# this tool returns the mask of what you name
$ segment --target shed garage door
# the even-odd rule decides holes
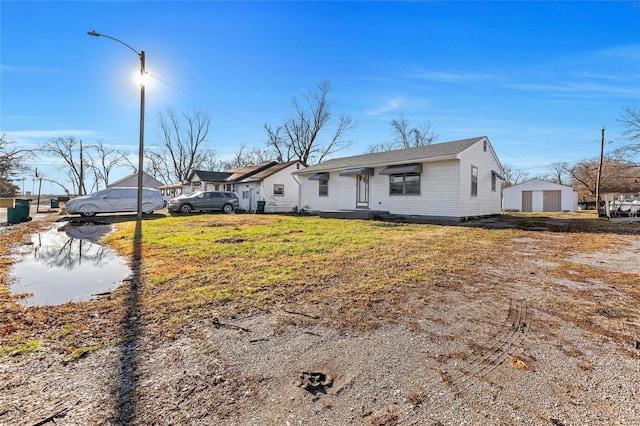
[[[561,190],[552,190],[550,191],[543,191],[543,212],[561,212]]]
[[[521,211],[524,212],[531,212],[532,210],[532,191],[522,191],[522,207]]]

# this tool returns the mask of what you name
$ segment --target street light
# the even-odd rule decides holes
[[[146,73],[145,68],[145,52],[143,51],[138,52],[130,46],[119,39],[106,35],[98,33],[94,31],[91,31],[86,33],[91,36],[100,37],[105,37],[113,40],[125,46],[134,52],[139,56],[141,65],[141,78],[140,85],[141,93],[140,116],[139,150],[138,155],[138,169],[137,184],[138,188],[137,195],[137,219],[140,220],[142,216],[142,203],[143,181],[143,177],[142,173],[143,169],[144,130],[145,93],[145,89],[144,78]]]

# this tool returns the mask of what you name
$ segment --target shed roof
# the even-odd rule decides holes
[[[510,186],[504,189],[505,192],[508,192],[524,190],[549,190],[553,189],[562,190],[568,190],[575,191],[575,189],[569,186],[563,185],[556,183],[537,178],[533,178],[515,185]]]
[[[136,172],[109,184],[108,187],[134,186],[137,179],[137,172]],[[143,186],[146,187],[157,188],[163,185],[163,183],[156,179],[147,172],[143,171],[142,175],[143,181]]]

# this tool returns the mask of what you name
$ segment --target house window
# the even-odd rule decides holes
[[[284,184],[274,184],[274,196],[284,196]]]
[[[487,141],[485,140],[484,142],[483,149],[486,153],[487,150]]]
[[[245,199],[249,199],[250,197],[250,191],[242,191],[242,198]]]
[[[492,172],[491,187],[492,192],[495,192],[496,190],[496,180],[497,178],[494,172],[493,174]]]
[[[478,187],[478,169],[476,166],[472,166],[471,169],[471,196],[473,197],[477,197]]]
[[[393,174],[389,175],[390,195],[420,195],[420,173],[404,173],[402,174]]]
[[[328,196],[328,179],[321,179],[317,182],[319,182],[319,196]]]

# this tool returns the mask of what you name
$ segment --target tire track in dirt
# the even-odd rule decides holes
[[[470,380],[472,378],[481,379],[489,375],[498,367],[508,360],[507,355],[514,352],[518,348],[518,344],[524,337],[530,328],[531,324],[531,308],[526,300],[515,301],[511,300],[507,316],[500,328],[500,330],[493,339],[493,343],[469,362],[466,368],[459,368],[464,375],[459,381],[458,387],[462,393],[476,383]]]
[[[432,388],[439,380],[447,385],[453,394],[454,399],[464,398],[464,393],[477,383],[476,379],[482,379],[490,374],[498,367],[509,359],[509,354],[516,352],[519,343],[531,327],[531,310],[529,304],[526,300],[515,301],[511,299],[506,317],[495,336],[491,338],[489,346],[463,366],[458,366],[453,370],[448,371],[443,368],[437,368],[438,375],[424,384],[425,388]]]

